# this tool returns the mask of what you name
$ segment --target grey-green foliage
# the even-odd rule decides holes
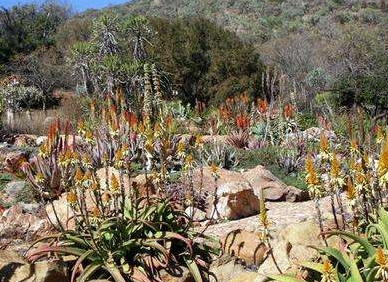
[[[0,87],[0,94],[1,104],[5,107],[16,111],[20,110],[24,108],[30,108],[37,104],[40,104],[45,98],[43,92],[32,86],[13,85]]]
[[[209,165],[213,164],[213,163],[223,168],[227,169],[231,169],[237,166],[238,162],[236,158],[236,152],[234,148],[225,144],[221,142],[217,142],[213,144],[204,149],[204,161]]]

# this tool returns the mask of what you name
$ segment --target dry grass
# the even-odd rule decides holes
[[[72,125],[76,125],[77,121],[87,113],[87,107],[85,101],[78,97],[71,96],[63,98],[59,107],[46,110],[32,110],[30,115],[26,112],[15,113],[13,124],[7,124],[7,120],[6,115],[3,115],[3,124],[4,130],[10,133],[17,133],[32,134],[40,136],[41,135],[45,135],[51,123],[58,118],[62,121],[70,121]]]

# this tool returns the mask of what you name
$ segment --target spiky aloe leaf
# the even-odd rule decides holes
[[[378,232],[381,235],[383,244],[385,249],[387,249],[388,247],[388,229],[385,229],[385,226],[380,220],[378,224],[369,224],[367,230],[367,232],[369,235],[372,230],[372,228],[375,228]]]
[[[352,258],[351,260],[350,267],[351,281],[354,282],[364,282],[357,266],[355,261]]]
[[[308,282],[302,279],[299,279],[293,276],[287,275],[268,275],[267,277],[271,280],[277,281],[280,282]]]
[[[79,257],[74,266],[71,277],[71,282],[74,282],[75,280],[76,273],[79,267],[85,259],[87,259],[90,255],[94,253],[94,250],[87,250],[83,255]]]
[[[190,259],[184,258],[186,264],[195,281],[196,282],[203,282],[203,281],[200,270],[199,270],[198,266],[195,261]]]
[[[34,262],[34,257],[37,257],[42,254],[47,254],[52,252],[55,253],[60,253],[65,254],[74,255],[78,257],[83,255],[85,252],[85,250],[77,248],[68,247],[54,246],[45,246],[39,248],[32,252],[31,253],[27,258],[29,261]]]
[[[312,262],[307,261],[305,262],[300,263],[300,266],[302,266],[306,268],[310,269],[319,273],[322,274],[324,273],[324,268],[323,264]],[[335,271],[335,277],[337,282],[341,282],[340,281],[337,270],[335,268],[334,273]]]
[[[77,282],[84,282],[89,281],[90,276],[91,276],[102,267],[102,264],[101,264],[97,262],[94,262],[92,263],[86,267],[77,280]]]
[[[118,268],[116,267],[109,266],[105,265],[106,266],[102,266],[104,270],[106,270],[112,277],[115,282],[126,282],[124,278],[121,274]]]
[[[324,234],[334,235],[343,236],[347,237],[351,239],[355,242],[360,244],[360,245],[364,247],[364,248],[367,252],[369,256],[374,256],[376,252],[376,248],[367,240],[368,239],[362,238],[352,233],[343,231],[331,231]]]
[[[378,211],[379,222],[381,222],[382,226],[383,224],[385,230],[388,230],[388,213],[382,206]]]
[[[184,242],[187,246],[189,249],[191,254],[193,254],[192,241],[187,238],[186,238],[179,234],[174,232],[165,232],[163,236],[167,239],[177,239]]]
[[[309,247],[314,249],[321,253],[325,254],[334,258],[343,266],[346,271],[348,271],[350,267],[350,262],[347,257],[344,256],[338,249],[327,247],[321,248],[313,246],[309,246]]]

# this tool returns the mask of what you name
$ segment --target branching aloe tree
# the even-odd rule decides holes
[[[163,97],[163,92],[167,92],[168,86],[167,80],[155,61],[147,56],[147,45],[151,45],[152,38],[154,33],[145,17],[137,16],[121,19],[117,15],[109,14],[105,14],[93,22],[90,40],[86,42],[81,42],[74,45],[71,54],[71,61],[75,69],[79,75],[86,93],[102,95],[108,94],[112,95],[118,89],[124,90],[128,109],[137,113],[139,117],[147,118],[152,117],[154,112],[157,108],[158,102]]]

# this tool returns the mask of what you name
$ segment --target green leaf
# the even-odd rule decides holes
[[[88,278],[96,272],[102,266],[101,264],[97,262],[93,262],[93,263],[87,266],[81,274],[79,278],[78,277],[77,282],[84,282],[88,281]]]
[[[184,258],[186,265],[187,265],[190,272],[192,274],[195,281],[196,282],[203,282],[202,278],[201,273],[195,261],[192,261],[194,260]]]
[[[376,252],[376,248],[367,240],[368,239],[362,238],[352,233],[343,231],[332,231],[327,233],[330,235],[341,235],[349,238],[360,244],[360,245],[364,247],[364,248],[367,252],[369,256],[374,256]]]
[[[71,282],[75,281],[75,277],[76,273],[77,272],[79,267],[85,259],[87,259],[93,252],[94,254],[94,250],[89,250],[79,257],[79,258],[76,262],[73,269],[71,278]]]
[[[310,246],[311,248],[316,249],[316,250],[334,258],[344,267],[346,271],[348,271],[350,267],[350,261],[345,257],[343,255],[338,249],[328,247],[320,248],[312,246]]]
[[[295,277],[287,275],[268,275],[268,278],[275,281],[282,282],[308,282],[302,279],[298,279]]]
[[[354,282],[364,282],[359,271],[357,266],[354,260],[352,258],[351,260],[350,267],[351,281]]]
[[[112,277],[113,278],[115,282],[126,282],[124,278],[121,274],[118,268],[117,267],[107,266],[103,266],[104,269],[109,272]]]

